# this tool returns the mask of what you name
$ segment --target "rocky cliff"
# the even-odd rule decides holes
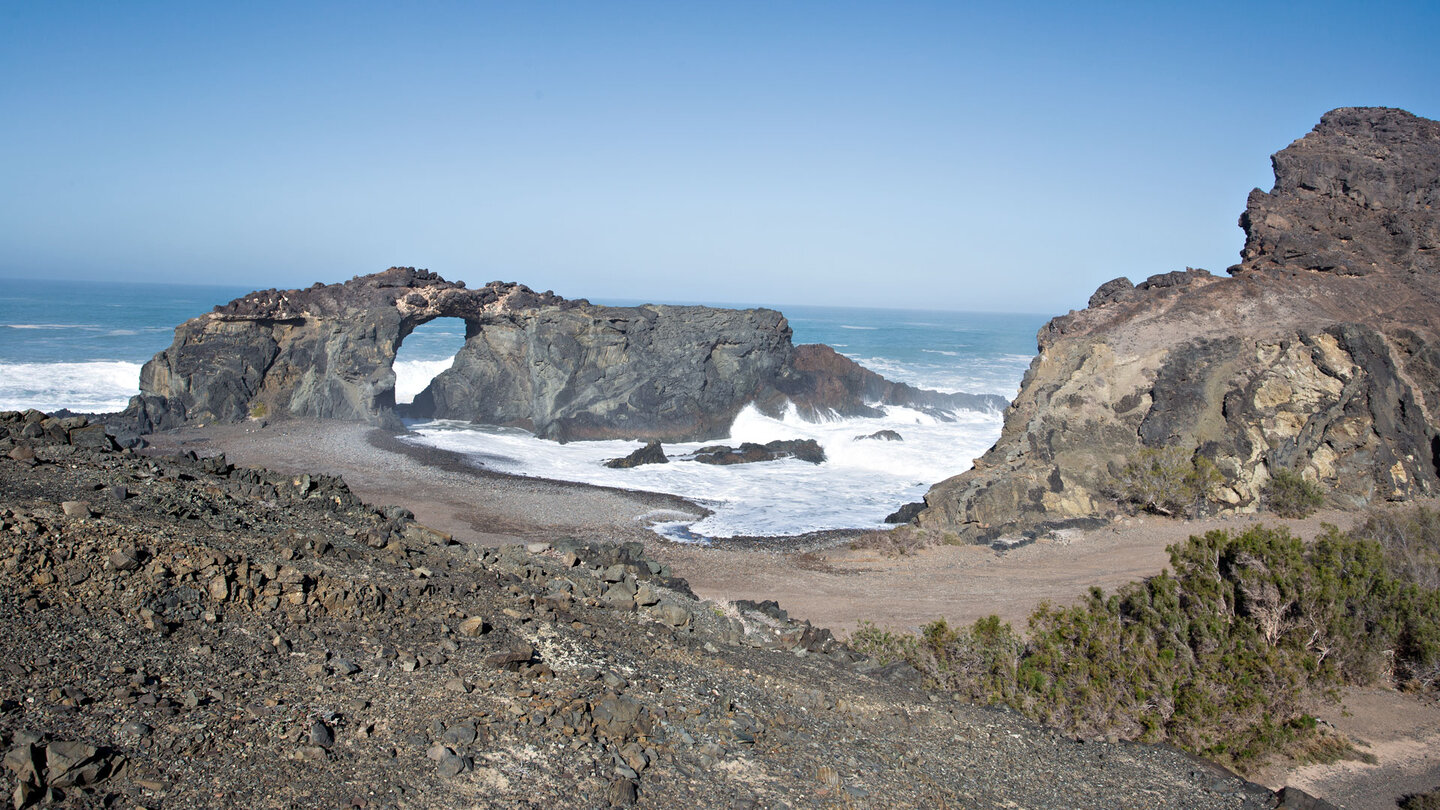
[[[473,291],[422,269],[392,268],[384,272],[310,289],[255,292],[178,326],[174,344],[143,367],[140,391],[128,411],[142,432],[199,422],[233,422],[250,416],[328,418],[373,421],[394,417],[395,351],[415,328],[438,317],[458,317],[466,323],[466,341],[453,364],[403,411],[408,415],[520,426],[557,440],[616,438],[684,440],[724,436],[738,411],[752,402],[777,415],[792,404],[807,415],[833,411],[846,415],[871,412],[876,403],[936,409],[1005,407],[1001,397],[926,392],[886,381],[825,347],[793,346],[789,325],[778,311],[665,306],[607,307],[533,291],[523,285],[495,282]]]
[[[1125,508],[1121,479],[1127,467],[1164,449],[1197,468],[1213,466],[1218,478],[1197,494],[1199,509],[1256,510],[1266,484],[1278,470],[1291,470],[1320,485],[1336,504],[1359,506],[1378,499],[1405,499],[1440,492],[1440,124],[1396,109],[1350,108],[1328,112],[1313,131],[1273,157],[1276,182],[1271,192],[1253,191],[1239,223],[1247,235],[1241,261],[1226,279],[1196,269],[1157,275],[1138,285],[1119,278],[1097,289],[1087,309],[1054,319],[1038,334],[1039,350],[1006,417],[1001,439],[968,472],[932,487],[917,521],[921,526],[980,539],[1038,534],[1052,527],[1099,523]]]

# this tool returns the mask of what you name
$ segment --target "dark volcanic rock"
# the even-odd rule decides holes
[[[793,458],[815,464],[823,463],[826,457],[823,448],[813,439],[775,440],[762,445],[757,443],[742,443],[738,449],[723,445],[712,445],[700,448],[691,458],[697,462],[716,465],[728,465],[771,461]]]
[[[1054,319],[1039,332],[1040,349],[1005,420],[1001,438],[968,472],[932,487],[918,524],[985,540],[1001,536],[1034,536],[1050,528],[1095,524],[1128,508],[1117,500],[1117,474],[1147,449],[1175,448],[1210,461],[1224,480],[1207,493],[1210,509],[1256,511],[1264,486],[1277,470],[1294,470],[1321,485],[1332,502],[1349,506],[1440,494],[1440,275],[1437,271],[1437,205],[1440,201],[1440,125],[1394,109],[1340,109],[1326,115],[1314,131],[1275,156],[1276,188],[1252,194],[1241,222],[1248,235],[1242,262],[1224,279],[1193,269],[1153,276],[1131,289],[1123,278],[1102,284],[1085,310]]]
[[[1128,278],[1119,277],[1101,285],[1089,299],[1088,306],[1092,308],[1097,307],[1109,302],[1119,300],[1125,297],[1134,289],[1134,285]]]
[[[1252,191],[1240,223],[1247,236],[1241,263],[1230,269],[1234,275],[1282,269],[1300,269],[1348,275],[1440,272],[1440,134],[1440,124],[1400,110],[1384,108],[1340,108],[1325,114],[1313,131],[1272,158],[1276,182],[1271,192]]]
[[[663,464],[669,461],[659,441],[651,441],[642,447],[622,458],[612,459],[605,462],[606,467],[619,469],[630,468],[647,464]]]
[[[178,326],[174,343],[143,367],[140,392],[127,411],[128,422],[142,433],[189,423],[266,418],[306,417],[372,421],[393,419],[396,414],[518,426],[556,440],[623,438],[693,440],[723,435],[742,408],[753,402],[773,416],[794,405],[804,414],[873,414],[872,401],[935,410],[1004,407],[1003,398],[938,394],[891,383],[822,347],[793,347],[789,325],[779,311],[668,306],[606,307],[532,291],[523,285],[497,282],[472,290],[423,269],[393,268],[381,273],[303,290],[255,292]],[[457,317],[466,323],[466,341],[453,362],[411,405],[396,408],[392,366],[397,348],[416,327],[440,317]]]

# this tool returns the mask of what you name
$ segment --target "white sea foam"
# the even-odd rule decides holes
[[[138,391],[141,364],[122,361],[93,361],[87,362],[33,363],[0,363],[0,410],[20,410],[31,408],[48,411],[64,408],[84,412],[105,412],[121,410]]]
[[[949,393],[997,394],[1011,399],[1015,394],[1029,358],[1017,359],[1006,357],[995,360],[971,360],[962,367],[948,361],[937,360],[936,364],[928,367],[913,363],[904,363],[885,358],[847,353],[846,356],[889,380],[906,383],[921,388]]]
[[[466,423],[437,421],[414,425],[417,442],[457,452],[496,471],[681,495],[716,511],[699,522],[669,521],[654,524],[657,530],[679,541],[710,537],[787,535],[827,529],[884,527],[883,518],[904,503],[919,500],[932,484],[963,471],[999,437],[1001,415],[961,411],[954,422],[944,422],[914,410],[889,407],[884,417],[811,423],[801,420],[793,412],[777,421],[749,406],[738,415],[726,443],[765,442],[777,439],[813,438],[825,448],[828,461],[818,466],[794,459],[723,467],[678,460],[620,471],[603,467],[604,460],[627,455],[641,445],[624,441],[553,443],[514,429],[478,428]],[[672,458],[694,452],[703,443],[665,444],[666,454]],[[901,433],[903,442],[858,438],[886,428]]]
[[[398,360],[394,362],[393,367],[396,377],[395,397],[397,403],[406,404],[413,402],[414,398],[426,387],[436,375],[448,369],[454,360],[453,356],[442,359],[434,360]]]
[[[101,328],[97,325],[89,324],[75,324],[41,323],[34,324],[26,323],[18,324],[2,324],[6,327],[19,330],[59,330],[76,329],[95,330]]]

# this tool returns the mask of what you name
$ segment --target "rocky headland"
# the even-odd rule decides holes
[[[140,392],[125,417],[141,433],[197,424],[235,422],[251,417],[344,419],[379,423],[400,415],[522,427],[543,437],[562,441],[613,438],[684,441],[724,437],[739,410],[752,403],[768,414],[779,415],[792,407],[806,417],[874,415],[878,405],[906,405],[938,414],[955,409],[1000,409],[1009,404],[999,396],[937,393],[887,381],[822,345],[793,346],[790,328],[782,313],[766,309],[735,310],[693,306],[608,307],[533,291],[521,284],[495,282],[473,290],[428,271],[399,267],[339,284],[252,293],[178,326],[173,345],[143,366]],[[416,327],[443,316],[463,319],[467,337],[451,368],[439,375],[409,406],[395,407],[393,363],[399,346]]]
[[[1252,512],[1262,507],[1267,484],[1284,470],[1318,485],[1335,506],[1352,507],[1440,492],[1440,202],[1440,124],[1393,108],[1342,108],[1326,114],[1314,130],[1274,156],[1275,188],[1253,191],[1239,223],[1247,235],[1241,261],[1223,278],[1195,269],[1156,275],[1137,285],[1124,278],[1106,283],[1092,296],[1086,309],[1053,319],[1038,335],[1039,350],[1006,417],[1001,438],[969,471],[933,486],[916,521],[925,528],[978,540],[1033,537],[1055,528],[1096,525],[1130,509],[1123,479],[1148,465],[1170,465],[1170,475],[1191,474],[1202,482],[1194,492],[1194,512]]]

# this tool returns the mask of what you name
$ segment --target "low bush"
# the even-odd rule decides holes
[[[1115,498],[1145,510],[1169,516],[1198,516],[1213,499],[1214,490],[1223,482],[1223,476],[1208,458],[1190,453],[1178,447],[1168,447],[1163,449],[1146,448],[1122,469],[1112,487]]]
[[[875,660],[883,665],[897,662],[915,660],[918,648],[918,640],[911,634],[886,631],[867,621],[861,621],[848,640],[849,646],[857,652]]]
[[[1341,684],[1365,684],[1389,678],[1430,686],[1440,674],[1440,592],[1398,574],[1383,544],[1360,533],[1346,534],[1331,527],[1308,545],[1282,528],[1253,527],[1239,535],[1217,530],[1169,548],[1171,569],[1153,578],[1128,584],[1109,596],[1097,587],[1073,607],[1042,606],[1031,615],[1025,638],[992,615],[965,629],[937,620],[916,634],[894,633],[862,624],[850,644],[882,662],[909,660],[935,688],[966,694],[978,702],[1007,704],[1034,718],[1078,733],[1110,733],[1151,741],[1165,740],[1245,770],[1279,750],[1308,759],[1334,757],[1344,750],[1344,741],[1328,738],[1302,709],[1310,701]]]
[[[1303,518],[1312,513],[1324,503],[1323,491],[1318,485],[1305,479],[1298,473],[1283,469],[1276,472],[1269,482],[1262,489],[1262,501],[1268,509],[1280,517],[1291,518]]]
[[[1423,507],[1407,510],[1373,510],[1362,523],[1351,532],[1357,536],[1373,539],[1380,544],[1395,575],[1430,589],[1440,588],[1440,512]]]
[[[1400,799],[1397,803],[1399,810],[1440,810],[1440,786],[1429,791],[1422,793],[1410,794]]]

